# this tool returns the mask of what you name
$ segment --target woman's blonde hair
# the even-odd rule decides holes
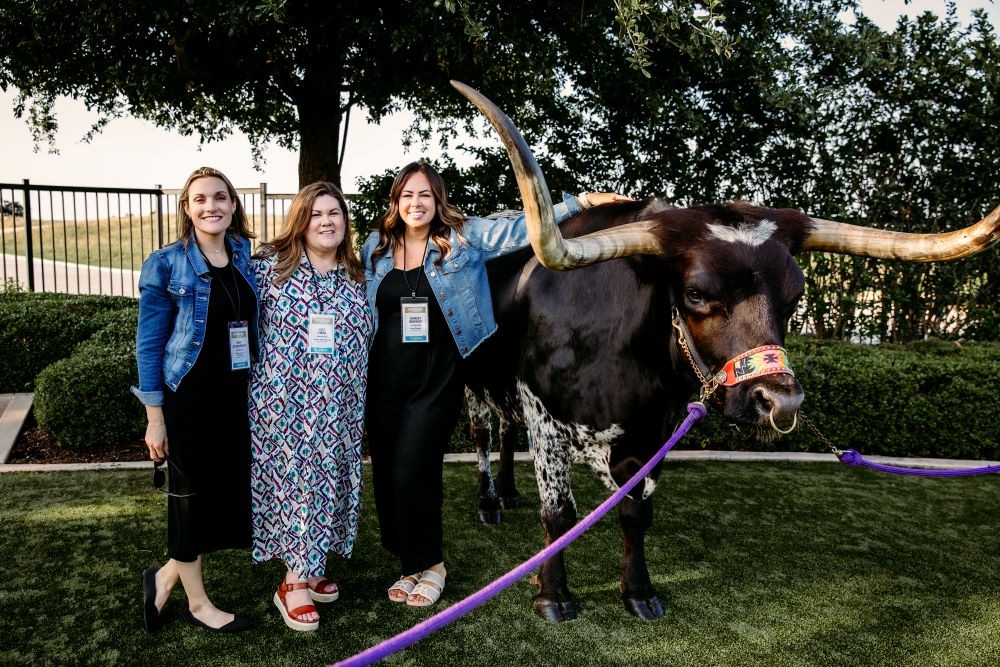
[[[224,182],[235,207],[230,226],[226,231],[227,234],[249,239],[255,237],[249,226],[248,219],[242,201],[230,180],[220,171],[211,167],[200,167],[190,174],[181,191],[178,200],[178,240],[187,243],[193,233],[194,226],[193,221],[186,211],[185,206],[188,202],[190,187],[196,180],[207,177],[213,177],[218,178]]]
[[[274,284],[280,284],[288,280],[300,264],[302,255],[305,251],[305,236],[311,221],[313,205],[316,199],[325,195],[333,197],[339,202],[344,215],[345,227],[344,237],[336,250],[336,258],[345,268],[349,276],[358,283],[364,284],[364,272],[362,264],[353,245],[351,227],[347,202],[342,192],[335,184],[328,182],[318,182],[302,187],[293,200],[281,232],[270,242],[262,245],[254,256],[261,259],[276,256]]]
[[[465,217],[458,208],[447,202],[447,190],[443,179],[432,166],[424,162],[412,162],[401,169],[394,179],[389,195],[389,209],[379,222],[379,242],[371,256],[372,264],[379,257],[387,252],[393,252],[401,244],[405,226],[399,214],[399,201],[404,187],[408,179],[416,173],[421,173],[428,179],[436,205],[436,214],[431,223],[430,238],[439,248],[441,256],[437,263],[446,258],[451,249],[450,238],[450,230],[454,229],[461,239],[461,231],[465,222]]]

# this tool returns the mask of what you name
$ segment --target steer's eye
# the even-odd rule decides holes
[[[705,303],[705,295],[701,292],[695,289],[691,288],[687,288],[685,291],[685,296],[687,300],[691,303],[696,305]]]

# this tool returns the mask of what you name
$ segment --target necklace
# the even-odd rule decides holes
[[[417,288],[419,288],[420,278],[423,273],[423,263],[426,258],[430,235],[425,241],[425,245],[422,254],[421,261],[418,272],[415,285],[411,286],[406,273],[406,260],[407,256],[406,249],[406,236],[404,231],[403,238],[403,276],[406,283],[407,287],[411,292],[411,297],[416,297]]]

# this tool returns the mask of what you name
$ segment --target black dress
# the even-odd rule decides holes
[[[419,267],[405,273],[394,268],[379,285],[376,300],[379,322],[369,360],[369,382],[366,413],[366,422],[373,467],[374,490],[383,546],[400,558],[403,574],[417,573],[443,560],[442,545],[443,456],[462,407],[464,382],[461,377],[459,352],[430,286]],[[402,343],[400,298],[412,296],[406,280],[417,287],[417,296],[428,298],[430,325],[429,343]]]
[[[236,320],[252,322],[257,306],[254,291],[231,263],[221,269],[209,265],[212,277],[205,336],[196,362],[181,381],[176,392],[164,387],[164,412],[169,448],[169,488],[172,494],[192,494],[185,498],[168,497],[168,556],[182,562],[192,562],[201,554],[228,548],[249,548],[251,539],[250,470],[251,453],[248,414],[248,370],[230,370],[228,322]]]

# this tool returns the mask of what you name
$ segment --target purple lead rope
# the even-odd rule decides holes
[[[623,486],[616,491],[605,501],[571,529],[530,559],[480,590],[405,631],[343,661],[336,663],[333,667],[357,667],[369,665],[411,645],[495,596],[566,547],[601,518],[638,484],[682,437],[686,434],[693,424],[707,414],[705,406],[700,403],[691,403],[687,405],[688,415],[671,437],[651,459]]]
[[[1000,472],[1000,465],[996,465],[974,468],[947,470],[920,469],[885,465],[866,460],[860,453],[852,449],[835,452],[838,458],[843,463],[850,466],[862,466],[883,472],[906,475],[927,476],[963,476],[995,473]]]

